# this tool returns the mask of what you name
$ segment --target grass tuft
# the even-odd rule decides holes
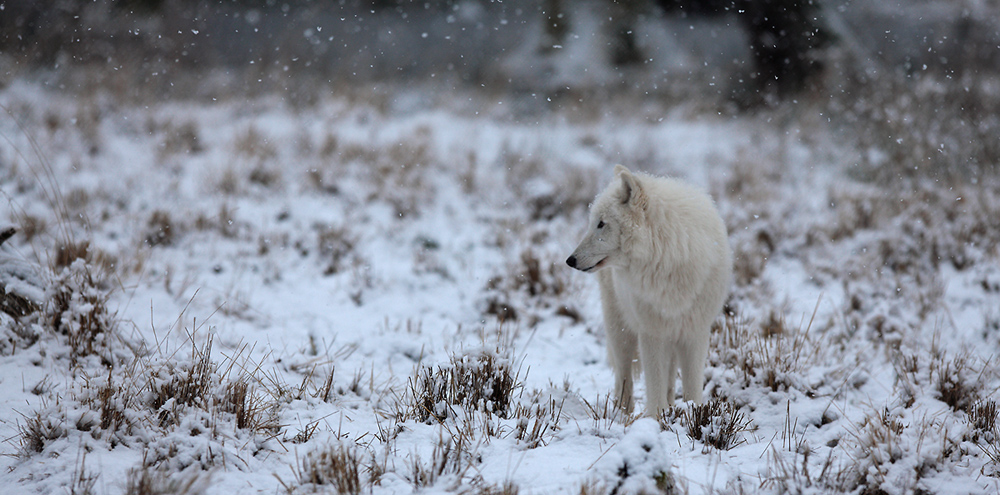
[[[55,256],[50,263],[55,271],[60,269],[70,267],[76,260],[90,260],[90,245],[89,241],[82,241],[78,242],[68,241],[59,244],[56,248]]]
[[[471,440],[468,436],[460,434],[455,436],[440,436],[434,446],[429,462],[423,462],[418,455],[414,455],[411,462],[409,479],[414,488],[419,489],[435,485],[438,481],[444,478],[452,478],[457,485],[462,478],[474,466],[475,458],[469,444]]]
[[[131,430],[126,411],[130,407],[133,397],[122,387],[113,383],[110,376],[108,381],[105,385],[98,388],[94,402],[91,406],[96,406],[100,416],[99,425],[102,431],[113,433],[118,432],[124,425],[126,434]]]
[[[516,259],[508,263],[506,272],[492,277],[488,280],[485,288],[489,295],[486,301],[484,313],[495,316],[500,321],[514,321],[527,312],[527,326],[531,327],[537,324],[543,314],[554,313],[574,319],[579,318],[579,313],[574,309],[564,304],[555,306],[552,302],[562,300],[575,289],[571,271],[566,268],[562,261],[562,255],[543,251],[532,245],[522,250]]]
[[[569,283],[565,277],[566,269],[551,259],[543,259],[532,249],[527,249],[521,253],[520,262],[512,280],[512,288],[516,290],[522,290],[532,297],[550,296],[559,297],[564,293]]]
[[[156,246],[171,246],[175,241],[175,234],[176,230],[174,224],[168,212],[161,210],[156,210],[151,215],[147,223],[147,227],[144,240],[146,245],[151,247]]]
[[[562,417],[565,398],[558,402],[550,396],[547,401],[540,400],[540,394],[536,394],[535,400],[527,406],[518,405],[512,417],[517,421],[513,434],[516,440],[523,443],[529,450],[546,444],[547,438],[556,434],[559,429],[559,424]]]
[[[686,432],[690,438],[701,441],[706,445],[721,450],[728,450],[746,441],[739,435],[751,428],[751,420],[747,418],[731,403],[718,400],[713,400],[699,405],[692,405],[682,412],[680,418]]]
[[[326,265],[323,271],[324,276],[337,274],[359,263],[359,259],[355,249],[359,239],[345,227],[335,227],[323,225],[314,226],[317,234],[317,248],[321,259]]]
[[[16,319],[20,319],[36,312],[40,309],[37,303],[25,297],[14,292],[8,292],[2,287],[0,287],[0,311],[5,313]]]
[[[68,491],[70,495],[96,495],[95,487],[99,474],[87,471],[85,463],[86,457],[86,450],[80,457],[80,463],[75,466],[73,476]]]
[[[786,324],[784,316],[773,311],[759,324],[755,324],[752,319],[730,314],[712,335],[713,342],[709,360],[713,365],[738,370],[742,376],[741,383],[735,384],[740,387],[763,386],[775,392],[798,388],[807,393],[812,393],[811,386],[803,380],[803,371],[807,364],[815,360],[821,351],[820,343],[809,336],[809,328],[797,329]]]
[[[452,406],[458,406],[471,413],[479,411],[493,414],[503,419],[508,418],[512,411],[514,392],[521,387],[517,371],[513,371],[508,360],[486,352],[478,354],[458,356],[452,356],[450,365],[435,367],[425,366],[419,370],[416,377],[410,380],[410,394],[412,402],[410,406],[410,414],[421,422],[442,421],[453,416]]]
[[[210,401],[210,395],[218,384],[217,367],[211,360],[212,337],[211,336],[201,349],[192,343],[191,359],[177,362],[172,360],[164,363],[162,368],[149,369],[147,377],[150,396],[149,408],[159,413],[159,422],[161,427],[180,423],[181,408],[193,406],[207,408]]]
[[[220,403],[222,411],[234,414],[236,428],[272,435],[277,433],[281,426],[275,412],[276,405],[257,393],[256,389],[249,383],[250,377],[242,376],[230,382],[226,386],[225,394]]]
[[[976,380],[971,379],[969,375],[975,372],[972,368],[972,364],[967,356],[960,355],[947,362],[942,357],[941,362],[936,362],[937,379],[935,383],[935,388],[939,395],[939,399],[949,405],[953,410],[970,412],[973,406],[978,400],[980,388]]]
[[[334,493],[355,495],[361,493],[363,486],[360,471],[361,463],[356,449],[341,444],[336,446],[332,445],[309,452],[300,462],[296,474],[296,479],[300,485],[307,484],[317,487],[330,487]]]
[[[158,158],[162,160],[170,156],[177,154],[186,155],[199,153],[204,151],[200,134],[196,123],[190,121],[179,125],[169,122],[160,125],[154,122],[147,123],[147,127],[151,130],[161,130],[164,136],[157,150]]]
[[[43,413],[37,410],[33,415],[24,417],[24,423],[18,425],[20,450],[18,455],[25,458],[35,454],[43,452],[45,447],[48,442],[58,439],[65,435],[65,430],[61,421],[54,417]]]
[[[477,495],[518,495],[520,488],[512,481],[508,480],[499,485],[482,485],[470,493]]]
[[[610,428],[613,423],[622,422],[627,426],[633,423],[639,416],[625,412],[617,403],[612,392],[596,397],[593,403],[581,398],[587,409],[587,414],[594,422],[594,430],[605,430]]]
[[[129,470],[126,479],[124,495],[199,495],[205,493],[209,481],[207,476],[200,473],[188,474],[183,472],[171,474],[164,470],[148,466],[144,462],[142,466]]]
[[[976,403],[969,411],[969,421],[970,425],[974,430],[995,435],[1000,432],[997,428],[997,420],[1000,415],[996,401],[991,399],[987,399]]]

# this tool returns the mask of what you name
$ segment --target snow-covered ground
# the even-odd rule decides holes
[[[0,248],[5,291],[36,300],[38,309],[19,319],[0,312],[0,428],[4,440],[0,484],[34,493],[406,493],[692,493],[733,492],[996,493],[1000,488],[1000,439],[994,406],[1000,384],[1000,269],[998,261],[1000,184],[989,176],[965,185],[908,179],[897,184],[863,181],[853,171],[863,152],[846,147],[821,114],[786,109],[739,116],[702,116],[639,102],[588,111],[544,99],[458,91],[453,104],[422,104],[418,88],[326,95],[307,107],[287,105],[279,96],[206,101],[121,102],[110,91],[80,96],[17,80],[0,92],[0,173],[5,221],[21,230]],[[609,181],[613,164],[687,179],[713,193],[730,230],[737,275],[731,299],[713,334],[705,387],[714,409],[683,404],[659,421],[614,410],[595,278],[571,270],[563,263],[585,228],[588,201]]]

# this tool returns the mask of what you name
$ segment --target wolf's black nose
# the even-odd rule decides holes
[[[577,260],[576,260],[575,256],[570,256],[566,261],[567,265],[573,268],[576,268],[577,264]]]

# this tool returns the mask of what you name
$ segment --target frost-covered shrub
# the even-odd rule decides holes
[[[36,341],[41,330],[38,326],[36,316],[46,297],[44,288],[46,285],[39,267],[22,259],[1,245],[17,232],[13,226],[4,227],[0,226],[0,356],[11,355],[17,347],[23,348],[31,346]]]
[[[49,326],[59,334],[66,336],[70,352],[70,357],[73,361],[93,355],[100,355],[103,360],[109,364],[114,362],[110,349],[114,336],[116,321],[107,306],[109,294],[94,274],[94,270],[83,258],[78,258],[57,274],[46,292],[48,304],[46,311]]]
[[[4,250],[0,250],[0,311],[17,320],[37,311],[45,297],[43,289],[44,284],[38,267]],[[12,227],[0,227],[0,247],[17,231]]]
[[[932,478],[947,459],[955,460],[966,455],[958,446],[959,439],[948,417],[927,415],[918,416],[908,409],[885,408],[880,411],[870,413],[850,431],[850,436],[843,442],[849,460],[833,478],[838,481],[837,491],[852,491],[859,490],[863,493],[912,493],[927,489],[923,483],[924,478]]]
[[[669,451],[662,438],[659,424],[655,420],[646,418],[638,420],[629,427],[623,438],[606,453],[595,465],[596,482],[604,485],[603,493],[650,493],[673,494],[682,492],[671,470]]]

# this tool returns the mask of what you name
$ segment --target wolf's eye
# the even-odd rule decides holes
[[[602,229],[605,225],[605,224],[602,219],[602,221],[599,221],[598,226],[597,224],[597,229]]]

